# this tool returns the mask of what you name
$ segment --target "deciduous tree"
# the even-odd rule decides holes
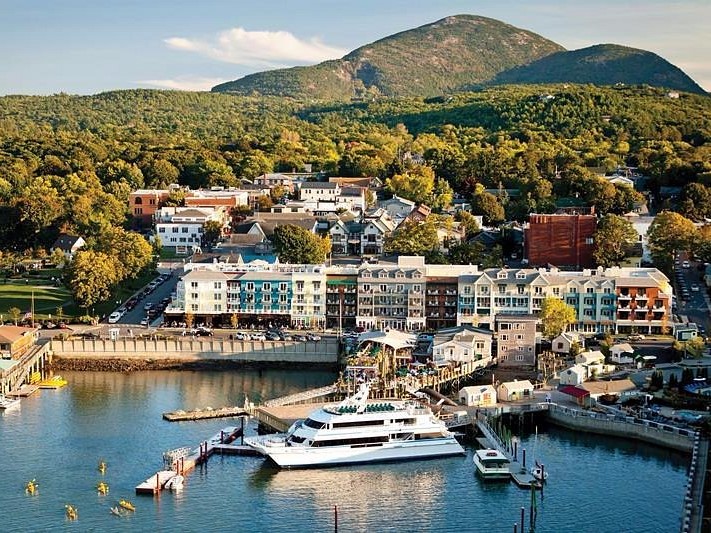
[[[690,250],[698,240],[698,232],[692,221],[677,213],[669,211],[664,211],[655,217],[647,232],[649,247],[654,261],[657,266],[666,272],[671,272],[674,257],[677,252]]]
[[[568,326],[576,321],[576,315],[574,309],[558,298],[552,297],[546,297],[543,301],[541,307],[540,317],[543,328],[543,336],[551,340],[566,331]]]
[[[67,279],[68,285],[77,304],[85,308],[89,308],[99,302],[107,300],[111,297],[113,289],[120,280],[119,274],[121,267],[115,258],[104,253],[88,250],[77,252],[67,269]]]
[[[629,245],[637,241],[638,237],[637,232],[630,221],[620,216],[612,214],[607,214],[599,222],[594,237],[594,249],[593,256],[597,264],[607,268],[618,264],[624,260]]]
[[[327,256],[331,250],[331,242],[329,237],[321,237],[312,233],[308,230],[299,226],[289,224],[276,227],[272,238],[272,242],[279,258],[280,262],[284,263],[301,264],[320,264],[325,262]]]

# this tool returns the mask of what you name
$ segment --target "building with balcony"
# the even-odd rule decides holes
[[[492,341],[493,335],[491,331],[469,326],[460,326],[452,328],[439,329],[433,340],[431,355],[433,362],[438,365],[447,364],[451,362],[481,362],[482,367],[490,365],[492,355]]]
[[[216,221],[224,228],[227,224],[228,217],[225,207],[211,208],[164,207],[155,212],[155,223],[156,233],[159,238],[163,248],[174,250],[178,254],[187,254],[201,246],[205,223],[209,221]]]
[[[426,329],[425,303],[426,269],[423,257],[410,257],[400,256],[397,264],[377,265],[364,264],[358,270],[358,302],[356,324],[367,329],[377,329],[384,330],[389,328],[406,331],[414,331]]]
[[[457,326],[458,284],[458,276],[455,274],[451,276],[436,276],[427,274],[427,278],[425,294],[425,304],[426,326],[428,330],[434,331],[446,328]]]
[[[330,267],[326,269],[326,327],[341,330],[356,327],[358,295],[358,267]]]

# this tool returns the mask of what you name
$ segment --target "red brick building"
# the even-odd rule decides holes
[[[531,266],[539,266],[552,265],[560,267],[568,266],[578,268],[590,268],[596,266],[593,257],[594,244],[593,239],[597,224],[597,219],[594,213],[594,207],[588,208],[570,208],[555,214],[531,214],[524,238],[525,256]]]

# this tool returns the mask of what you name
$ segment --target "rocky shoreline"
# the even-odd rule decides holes
[[[166,359],[106,358],[64,358],[55,356],[50,367],[52,371],[88,371],[127,372],[157,370],[221,370],[244,369],[289,369],[296,370],[317,369],[322,370],[337,369],[337,365],[326,365],[319,363],[267,362],[252,362],[229,360],[192,360]]]

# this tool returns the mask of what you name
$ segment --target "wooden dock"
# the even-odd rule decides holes
[[[244,423],[239,427],[227,427],[207,440],[200,442],[197,448],[192,449],[186,448],[179,449],[180,454],[168,465],[169,469],[161,470],[135,487],[137,495],[145,494],[156,495],[164,489],[167,482],[178,474],[183,475],[202,463],[207,462],[210,456],[216,453],[250,455],[247,451],[245,446],[231,444],[244,433]]]
[[[28,397],[38,391],[41,388],[37,385],[22,385],[19,389],[9,392],[5,395],[12,397]]]
[[[162,418],[168,421],[194,421],[208,419],[233,417],[248,416],[250,415],[243,407],[223,407],[217,409],[207,408],[188,411],[180,410],[163,413]]]

